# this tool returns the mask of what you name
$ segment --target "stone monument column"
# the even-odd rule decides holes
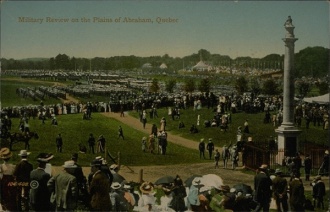
[[[297,138],[301,131],[295,127],[294,118],[294,91],[295,93],[294,84],[294,44],[297,39],[294,34],[294,26],[290,15],[284,25],[286,32],[285,38],[283,38],[285,45],[284,68],[283,98],[283,121],[279,127],[275,130],[278,135],[278,163],[281,164],[282,159],[286,156],[294,156],[297,151],[298,153],[298,140]]]

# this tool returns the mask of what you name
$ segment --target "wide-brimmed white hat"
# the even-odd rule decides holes
[[[22,157],[30,155],[30,152],[27,152],[27,150],[20,150],[20,153],[18,155]]]
[[[121,188],[121,184],[118,182],[114,182],[111,184],[111,188],[115,190],[120,189]]]
[[[62,167],[67,168],[77,168],[77,166],[73,160],[68,160],[70,161],[65,161],[63,166],[62,164]]]

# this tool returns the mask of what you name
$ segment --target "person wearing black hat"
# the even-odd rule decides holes
[[[95,148],[95,143],[96,141],[92,133],[90,133],[88,141],[89,147],[89,152],[93,154],[95,153],[94,146]]]
[[[254,199],[258,204],[255,210],[255,211],[259,211],[263,208],[263,211],[269,211],[272,193],[271,189],[272,183],[271,179],[270,178],[267,174],[267,167],[268,167],[265,163],[258,168],[258,173],[255,175],[254,180],[254,188],[255,192]]]
[[[56,140],[57,152],[62,152],[63,140],[60,133],[59,133],[57,137],[56,136]]]
[[[288,211],[288,204],[287,199],[288,201],[287,190],[287,180],[283,177],[282,172],[280,169],[276,169],[275,173],[276,177],[273,180],[272,191],[273,189],[273,196],[275,200],[278,212],[279,211],[281,211],[281,204],[284,212]]]
[[[13,174],[15,177],[18,184],[18,191],[17,196],[18,206],[18,210],[22,210],[23,209],[27,212],[29,210],[29,206],[28,202],[30,186],[30,173],[33,169],[33,164],[29,163],[27,158],[30,153],[25,150],[21,150],[19,154],[18,154],[21,158],[21,160],[16,166]],[[24,208],[21,206],[24,205]]]
[[[294,177],[292,180],[289,184],[289,192],[290,198],[289,200],[291,211],[305,211],[304,206],[305,201],[304,186],[301,179],[300,180],[300,176],[298,173],[294,173]]]
[[[306,154],[306,156],[304,160],[305,177],[305,180],[308,181],[310,180],[310,176],[312,167],[312,160],[309,154]]]
[[[77,162],[78,158],[78,154],[77,153],[73,153],[71,157],[72,161],[74,161],[74,165],[77,167],[73,170],[73,175],[76,177],[78,190],[78,200],[84,201],[85,200],[83,199],[88,197],[86,195],[88,194],[87,189],[87,182],[86,178],[83,173],[82,168]]]
[[[45,172],[46,164],[50,159],[48,158],[52,157],[45,153],[41,153],[37,158],[37,160],[39,163],[38,168],[31,171],[30,176],[30,181],[31,179],[30,186],[30,205],[32,210],[37,211],[48,211],[51,209],[50,198],[50,193],[48,189],[47,184],[48,180],[51,178],[49,174]]]
[[[91,211],[111,211],[111,202],[109,192],[110,194],[110,185],[111,185],[109,180],[105,173],[101,170],[102,165],[102,161],[97,159],[96,159],[92,162],[91,166],[91,170],[93,174],[92,177],[90,184],[89,191],[91,198],[90,207],[91,205]]]

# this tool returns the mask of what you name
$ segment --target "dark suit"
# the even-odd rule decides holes
[[[254,200],[259,204],[256,209],[256,211],[261,211],[259,210],[263,209],[263,211],[269,211],[272,193],[271,189],[272,183],[272,182],[268,175],[265,173],[261,171],[255,176],[254,181],[254,185],[255,193]]]
[[[304,211],[305,196],[304,193],[304,187],[300,179],[296,178],[294,178],[290,183],[290,201],[291,211]]]
[[[30,194],[30,203],[33,210],[38,211],[49,211],[50,209],[50,193],[47,186],[47,183],[50,178],[50,175],[43,170],[45,169],[37,168],[30,173],[30,181],[31,179],[30,187],[31,185]]]
[[[27,159],[22,159],[16,166],[13,175],[15,176],[19,186],[18,187],[17,199],[18,201],[18,207],[21,208],[21,206],[20,204],[22,200],[22,193],[23,191],[23,195],[26,199],[29,197],[30,183],[30,174],[33,169],[33,165],[26,160]],[[26,210],[28,210],[28,202],[24,202]]]

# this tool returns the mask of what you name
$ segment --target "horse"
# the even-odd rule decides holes
[[[21,142],[24,142],[25,144],[25,148],[27,151],[30,147],[30,146],[29,142],[31,138],[38,139],[39,139],[39,137],[38,133],[34,132],[27,132],[19,133],[15,132],[10,134],[10,147],[11,151],[12,149],[13,144]]]

